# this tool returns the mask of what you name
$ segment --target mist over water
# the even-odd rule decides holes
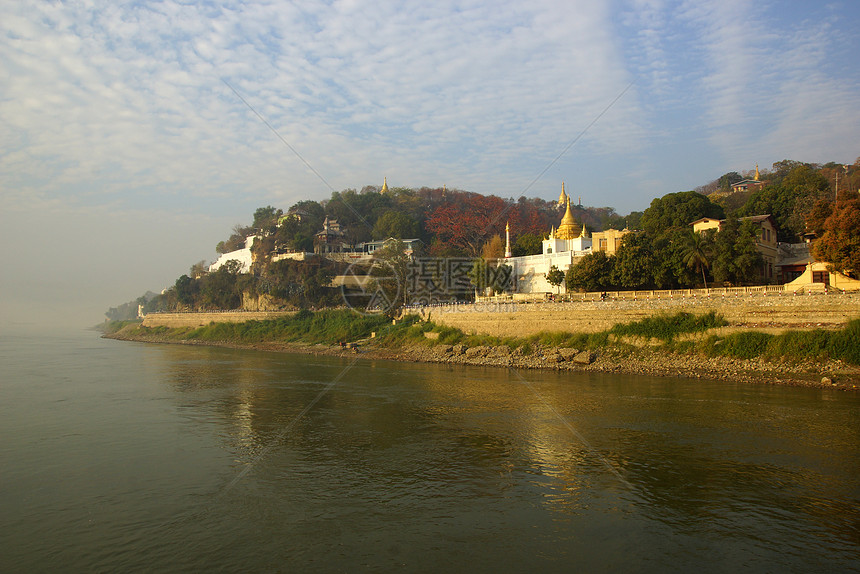
[[[78,331],[58,336],[0,335],[0,437],[0,571],[339,571],[692,571],[860,571],[860,397],[827,390],[741,385],[709,381],[411,364],[102,340],[94,332]]]

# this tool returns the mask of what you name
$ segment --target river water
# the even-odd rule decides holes
[[[860,395],[834,391],[733,384],[714,381],[425,365],[197,347],[140,344],[100,339],[96,333],[86,331],[59,336],[2,335],[0,345],[0,572],[230,571],[459,572],[520,571],[563,572],[860,572]]]

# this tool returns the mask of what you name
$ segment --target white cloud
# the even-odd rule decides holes
[[[250,187],[275,194],[281,180],[291,175],[313,190],[320,185],[283,147],[269,145],[273,137],[219,80],[226,79],[337,187],[355,185],[354,175],[395,158],[404,174],[420,163],[453,164],[455,176],[468,177],[477,162],[495,171],[475,179],[499,184],[522,176],[505,168],[514,157],[538,167],[594,117],[624,85],[623,67],[609,37],[608,10],[589,3],[533,6],[469,4],[419,3],[400,8],[353,3],[316,5],[304,12],[282,4],[243,4],[217,9],[166,2],[155,5],[100,5],[89,11],[44,4],[18,8],[15,39],[8,34],[2,48],[9,68],[40,70],[37,74],[24,73],[2,114],[29,137],[28,152],[43,165],[32,164],[29,175],[16,170],[16,186],[28,179],[35,190],[51,187],[38,176],[48,168],[53,184],[69,185],[113,167],[116,177],[99,183],[107,193],[118,193],[127,185],[159,195],[182,189],[205,195],[249,185],[248,172],[254,172]],[[632,141],[628,132],[602,131],[604,148]],[[634,108],[618,106],[628,125]],[[595,130],[588,139],[599,147],[602,143]]]

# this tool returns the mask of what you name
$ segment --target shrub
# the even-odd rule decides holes
[[[745,359],[751,359],[759,356],[763,354],[774,336],[756,331],[749,331],[747,332],[740,332],[731,334],[724,338],[718,347],[714,347],[719,354],[727,356]]]
[[[828,344],[835,333],[817,329],[810,331],[788,331],[772,338],[766,351],[766,356],[770,358],[819,359],[825,359],[829,357]]]
[[[849,322],[844,329],[831,335],[826,347],[831,358],[838,359],[854,365],[860,365],[860,319],[856,319]]]
[[[712,311],[706,314],[699,315],[683,312],[671,316],[661,315],[650,317],[631,323],[616,325],[608,332],[618,336],[636,336],[650,339],[654,338],[666,341],[670,341],[677,335],[696,332],[703,332],[713,328],[724,326],[728,324],[723,317]]]

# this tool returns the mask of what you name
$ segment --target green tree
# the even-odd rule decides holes
[[[612,279],[612,284],[625,289],[636,290],[650,288],[653,283],[653,275],[654,259],[651,242],[651,237],[644,233],[632,233],[625,236],[615,256]]]
[[[418,223],[408,214],[398,211],[391,210],[384,213],[377,219],[373,229],[372,236],[378,240],[391,238],[402,239],[416,238],[418,235]]]
[[[191,278],[197,279],[208,273],[208,266],[205,260],[201,260],[191,266],[189,273]]]
[[[288,211],[288,215],[307,225],[313,231],[318,231],[322,224],[326,215],[325,210],[319,202],[311,200],[302,200],[293,205]]]
[[[283,214],[282,210],[269,205],[265,207],[261,207],[256,210],[253,216],[253,222],[251,227],[266,233],[274,232],[276,228],[279,217]]]
[[[268,293],[299,308],[316,307],[322,307],[334,300],[335,290],[330,286],[334,271],[330,263],[324,260],[302,261],[282,260],[270,264],[267,269],[266,279],[268,286]]]
[[[736,213],[740,216],[747,216],[771,214],[776,222],[779,242],[796,242],[805,232],[807,218],[818,200],[831,197],[828,180],[812,165],[786,160],[778,167],[774,164],[775,171],[779,177],[762,189],[751,195],[748,201]]]
[[[565,280],[568,291],[584,290],[589,291],[602,291],[612,286],[612,276],[613,260],[607,256],[605,252],[600,251],[587,254],[578,262],[568,269]]]
[[[641,220],[644,213],[645,212],[633,211],[624,218],[624,226],[631,230],[642,230]]]
[[[174,287],[176,292],[176,296],[179,303],[193,309],[195,305],[197,295],[199,288],[197,281],[196,281],[187,275],[181,275],[176,281]]]
[[[293,238],[289,245],[291,249],[297,252],[302,252],[309,253],[313,252],[314,246],[314,237],[303,234],[305,233],[298,232]]]
[[[713,237],[713,247],[714,251],[711,268],[714,279],[717,283],[741,284],[755,281],[761,267],[762,257],[756,246],[756,235],[755,226],[748,220],[742,222],[735,218],[727,218],[723,223],[720,230]]]
[[[669,289],[692,286],[696,281],[696,272],[687,266],[684,260],[684,245],[687,237],[690,232],[688,228],[676,227],[662,233],[652,241],[653,256],[652,275],[652,282],[655,287],[661,289]]]
[[[378,217],[391,209],[393,199],[390,194],[380,194],[376,193],[360,194],[353,189],[348,189],[340,192],[333,192],[331,197],[325,205],[325,212],[329,217],[337,219],[343,230],[348,244],[355,244],[371,240],[374,225]]]
[[[542,237],[536,234],[524,233],[517,237],[512,248],[512,255],[516,257],[541,254],[542,252]]]
[[[701,272],[704,286],[707,290],[707,281],[706,272],[710,267],[710,261],[712,250],[708,235],[697,233],[690,231],[684,238],[682,249],[682,259],[686,267]]]
[[[749,220],[743,220],[739,227],[737,240],[734,246],[735,268],[735,282],[739,284],[748,283],[752,283],[759,279],[760,272],[764,261],[763,257],[757,246],[758,230],[754,224]]]
[[[288,211],[287,215],[281,218],[275,236],[275,250],[289,250],[301,252],[313,252],[313,238],[316,233],[321,230],[325,215],[323,208],[317,201],[305,200],[293,205]]]
[[[680,227],[685,228],[692,222],[704,217],[721,219],[725,216],[722,207],[711,202],[709,198],[694,191],[667,194],[660,198],[654,199],[642,215],[641,222],[642,228],[648,233],[655,237],[672,228]]]
[[[556,288],[556,292],[558,293],[558,289],[565,280],[565,273],[559,269],[553,264],[546,275],[546,279],[549,284]]]
[[[228,310],[238,308],[241,304],[241,295],[237,288],[237,278],[241,264],[235,260],[228,261],[216,271],[208,274],[200,279],[200,301],[201,307],[211,310]]]
[[[483,296],[489,284],[488,277],[488,266],[486,261],[482,258],[476,258],[473,262],[470,270],[468,276],[473,287],[474,287],[476,296]]]
[[[725,193],[730,191],[732,185],[745,179],[738,173],[733,171],[725,174],[718,179],[718,186],[720,191]]]

